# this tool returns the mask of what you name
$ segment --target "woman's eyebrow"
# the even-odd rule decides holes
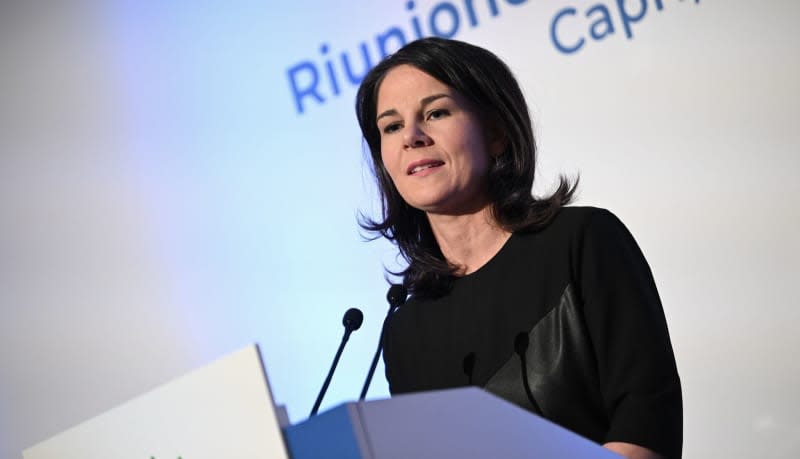
[[[448,94],[443,93],[439,93],[424,97],[421,101],[421,105],[423,108],[436,100],[446,97],[452,97]],[[387,116],[400,115],[396,109],[388,109],[377,116],[376,122],[382,118]]]
[[[441,93],[437,94],[436,94],[429,96],[426,97],[421,100],[421,106],[424,107],[436,100],[437,100],[444,97],[451,97],[449,94]]]
[[[390,109],[383,112],[376,118],[376,122],[380,120],[382,118],[388,116],[398,115],[399,114],[396,109]]]

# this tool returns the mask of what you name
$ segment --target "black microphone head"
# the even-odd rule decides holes
[[[514,340],[514,347],[516,352],[520,355],[524,355],[527,350],[529,346],[529,337],[528,333],[524,332],[519,332],[521,333],[517,334]]]
[[[407,288],[401,284],[392,284],[389,289],[387,293],[387,300],[389,304],[392,309],[400,306],[405,303],[408,293]]]
[[[475,352],[471,352],[465,356],[462,363],[462,367],[464,374],[468,376],[471,379],[473,371],[475,366],[476,360],[476,356]]]
[[[349,308],[345,313],[343,317],[343,325],[347,331],[353,331],[359,329],[362,324],[363,320],[363,312],[356,308]]]

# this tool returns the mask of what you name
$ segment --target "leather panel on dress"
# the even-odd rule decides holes
[[[573,425],[585,425],[589,419],[593,429],[583,434],[597,442],[602,442],[609,425],[601,394],[596,361],[577,295],[571,284],[566,287],[557,306],[550,311],[528,332],[529,345],[524,354],[528,380],[533,397],[543,413],[538,413],[567,428]],[[488,391],[527,410],[536,412],[525,391],[519,354],[514,354],[489,380],[483,388]]]

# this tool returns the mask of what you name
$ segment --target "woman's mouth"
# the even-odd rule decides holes
[[[407,175],[415,175],[428,170],[442,166],[445,162],[438,160],[421,160],[410,164],[407,169]]]

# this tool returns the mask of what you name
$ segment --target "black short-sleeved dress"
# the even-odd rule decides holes
[[[387,326],[384,357],[387,377],[392,394],[475,385],[543,416],[600,444],[616,440],[640,445],[670,457],[680,457],[682,446],[682,407],[680,383],[661,303],[648,265],[633,237],[619,220],[607,210],[587,207],[564,207],[546,228],[537,232],[513,234],[497,254],[478,271],[457,279],[448,295],[435,299],[410,298],[392,317]],[[519,339],[528,336],[526,348]],[[524,386],[526,379],[533,401]]]

